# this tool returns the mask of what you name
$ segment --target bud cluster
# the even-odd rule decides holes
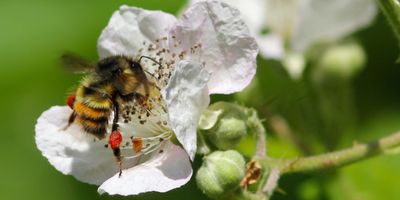
[[[198,128],[198,154],[204,155],[202,165],[196,175],[196,181],[199,188],[208,196],[215,199],[225,199],[231,194],[241,190],[237,190],[245,178],[246,172],[246,162],[242,154],[237,151],[237,146],[242,142],[244,138],[256,138],[253,129],[254,120],[259,120],[253,109],[246,108],[236,104],[224,102],[218,102],[211,105],[207,110],[202,113]]]

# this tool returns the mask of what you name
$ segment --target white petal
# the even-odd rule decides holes
[[[310,0],[306,1],[303,1],[300,10],[297,23],[294,28],[293,39],[293,43],[292,43],[294,50],[301,51],[305,50],[309,46],[317,42],[330,42],[344,37],[357,30],[370,24],[377,12],[376,4],[374,0]]]
[[[196,150],[197,138],[196,129],[201,113],[209,104],[209,95],[207,85],[210,75],[199,63],[185,61],[181,61],[177,65],[174,72],[171,77],[168,84],[162,93],[167,106],[170,124],[178,139],[188,153],[191,159],[193,160]]]
[[[201,1],[192,5],[183,15],[181,19],[176,26],[172,29],[171,34],[182,42],[181,47],[184,50],[189,51],[192,46],[200,43],[202,46],[196,54],[190,57],[200,63],[205,62],[206,70],[212,73],[208,86],[210,93],[222,93],[226,94],[236,92],[242,90],[248,85],[255,74],[256,68],[256,57],[258,52],[258,48],[254,38],[250,36],[248,28],[240,17],[240,12],[236,9],[222,2],[216,1]],[[174,45],[173,40],[170,45]]]
[[[267,10],[267,0],[245,0],[247,1],[239,0],[220,0],[238,9],[241,13],[241,17],[248,27],[250,32],[256,39],[258,45],[260,49],[260,55],[265,58],[280,59],[284,56],[284,48],[282,39],[279,35],[275,34],[269,34],[265,35],[261,32],[266,28],[266,22],[265,18]],[[205,0],[191,0],[190,5],[197,2]]]
[[[267,9],[265,13],[266,24],[271,31],[276,34],[279,34],[281,38],[285,41],[291,38],[295,24],[299,14],[300,6],[306,4],[310,0],[265,0],[267,3]]]
[[[248,27],[252,35],[256,35],[259,34],[264,27],[265,21],[266,3],[268,3],[264,0],[245,0],[247,1],[241,0],[219,0],[221,1],[228,4],[237,9],[241,12],[241,17]],[[191,0],[189,4],[193,4],[200,1],[205,1],[203,0]]]
[[[80,181],[98,185],[113,175],[118,171],[112,151],[103,146],[108,142],[100,141],[94,142],[94,138],[83,132],[78,126],[74,124],[64,131],[63,129],[67,124],[68,118],[72,111],[68,106],[55,106],[52,107],[41,115],[38,120],[35,128],[36,136],[35,136],[37,147],[55,168],[65,174],[72,175]]]
[[[254,36],[260,49],[260,55],[266,58],[279,59],[283,58],[284,52],[284,47],[282,38],[277,34],[270,33],[263,36],[262,30],[266,28],[266,19],[265,14],[267,11],[267,0],[221,0],[224,2],[238,9],[241,13],[241,17],[244,21],[248,27],[252,36]]]
[[[273,33],[268,33],[270,34],[256,36],[256,39],[260,49],[260,55],[264,57],[265,58],[278,59],[282,59],[284,56],[284,44],[283,39],[280,35]]]
[[[107,26],[103,31],[98,41],[98,52],[101,59],[112,55],[125,55],[134,57],[138,55],[138,50],[143,47],[143,43],[144,41],[148,43],[153,41],[162,37],[168,36],[168,32],[176,21],[176,18],[172,15],[159,11],[149,11],[134,7],[121,6],[119,10],[114,13]]]
[[[168,142],[163,149],[163,153],[159,153],[159,156],[155,157],[154,159],[124,171],[120,178],[117,174],[103,183],[98,190],[99,194],[106,193],[113,195],[117,194],[120,195],[135,195],[140,193],[154,191],[161,192],[165,192],[181,186],[188,182],[191,178],[192,172],[191,164],[185,151],[179,147]]]

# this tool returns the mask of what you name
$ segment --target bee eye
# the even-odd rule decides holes
[[[131,68],[135,69],[133,68],[138,68],[140,66],[139,63],[135,62],[134,61],[131,65]]]

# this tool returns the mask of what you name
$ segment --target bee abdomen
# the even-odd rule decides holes
[[[79,102],[78,102],[74,104],[74,110],[77,115],[84,116],[85,118],[94,119],[102,119],[107,118],[107,120],[110,113],[110,109],[100,108],[95,108],[84,104]]]
[[[105,137],[108,125],[108,121],[110,113],[111,113],[109,109],[104,109],[94,108],[79,102],[77,102],[74,106],[74,110],[76,114],[76,118],[77,122],[81,125],[84,131],[97,137],[101,139]]]
[[[84,131],[95,136],[100,139],[105,137],[108,125],[108,121],[107,120],[97,119],[90,119],[82,117],[78,115],[77,118],[77,120],[82,127]]]

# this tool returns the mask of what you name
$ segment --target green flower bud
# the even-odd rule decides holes
[[[348,43],[339,45],[331,47],[323,53],[320,61],[320,65],[321,69],[324,74],[339,77],[346,78],[350,78],[356,74],[362,69],[365,64],[366,60],[366,56],[364,51],[362,47],[357,43],[353,42]]]
[[[241,180],[244,176],[245,170],[245,161],[242,155],[236,151],[232,150],[226,151],[216,151],[209,155],[204,158],[202,165],[198,171],[196,175],[196,179],[197,185],[206,195],[212,198],[217,198],[229,193],[235,190],[239,185]]]
[[[223,118],[219,121],[218,125],[209,131],[209,132],[214,133],[209,135],[210,141],[218,148],[224,150],[230,149],[236,146],[240,141],[247,133],[247,129],[246,125],[244,121],[236,118],[231,117],[229,118]]]
[[[246,122],[248,117],[246,114],[246,110],[245,108],[235,104],[223,102],[219,102],[210,106],[203,114],[200,120],[199,128],[204,135],[213,145],[219,149],[225,150],[234,148],[241,140],[245,136],[247,135],[247,127]]]

